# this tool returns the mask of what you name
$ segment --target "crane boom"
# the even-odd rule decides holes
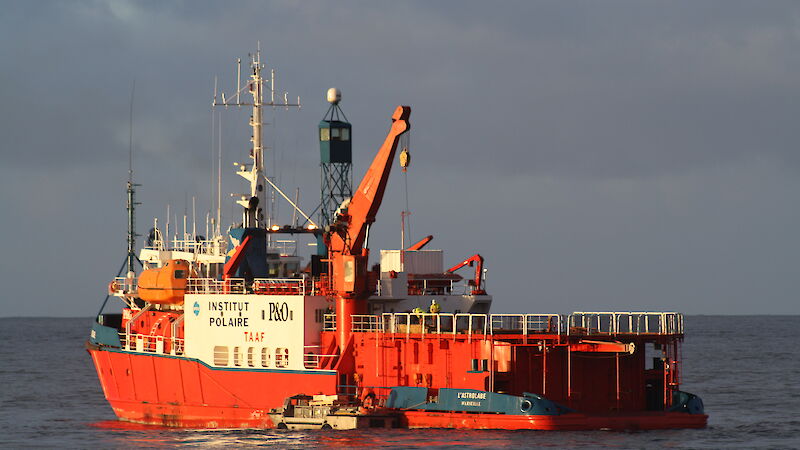
[[[473,296],[486,293],[481,286],[481,277],[483,269],[484,259],[480,254],[475,254],[447,270],[448,273],[452,273],[465,266],[471,266],[475,265],[476,267],[474,278],[471,283],[474,287],[472,291]]]
[[[331,236],[331,250],[352,255],[360,255],[366,239],[368,226],[375,221],[375,217],[381,205],[391,168],[391,163],[395,154],[400,136],[408,131],[410,127],[408,120],[410,113],[410,106],[398,106],[392,117],[392,125],[383,144],[365,174],[347,207],[347,214],[340,218],[347,220],[346,228],[344,233],[340,232]]]
[[[413,251],[420,250],[424,247],[433,239],[433,235],[429,235],[419,241],[406,249],[408,251]]]
[[[410,113],[410,106],[398,106],[392,116],[392,124],[385,140],[362,179],[349,204],[343,204],[341,210],[325,234],[333,289],[336,301],[336,321],[339,351],[343,354],[346,350],[352,326],[352,314],[365,313],[367,296],[366,288],[368,249],[367,243],[370,224],[374,222],[383,198],[391,169],[391,163],[394,157],[400,137],[410,129],[409,117]]]

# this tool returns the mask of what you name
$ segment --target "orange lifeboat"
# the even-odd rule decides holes
[[[170,260],[162,267],[143,271],[139,277],[138,284],[138,294],[141,299],[147,302],[157,304],[178,304],[183,302],[188,277],[190,273],[190,266],[187,260]]]

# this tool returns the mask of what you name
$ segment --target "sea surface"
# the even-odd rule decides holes
[[[415,430],[286,431],[278,430],[204,430],[172,429],[119,423],[104,398],[84,343],[88,335],[92,319],[0,318],[0,447],[115,448],[190,446],[194,447],[253,446],[303,447],[312,446],[423,448],[490,447],[523,448],[537,447],[688,448],[800,448],[800,316],[688,316],[685,320],[686,339],[683,348],[683,389],[702,396],[710,419],[707,429],[627,432],[594,431],[586,432]]]

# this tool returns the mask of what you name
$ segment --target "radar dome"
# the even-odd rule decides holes
[[[327,101],[330,103],[334,104],[338,104],[341,100],[341,91],[337,88],[330,88],[327,92]]]

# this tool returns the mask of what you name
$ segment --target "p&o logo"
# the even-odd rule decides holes
[[[193,305],[193,313],[196,315],[194,316],[199,316],[200,310],[200,306],[199,302],[196,301]]]

